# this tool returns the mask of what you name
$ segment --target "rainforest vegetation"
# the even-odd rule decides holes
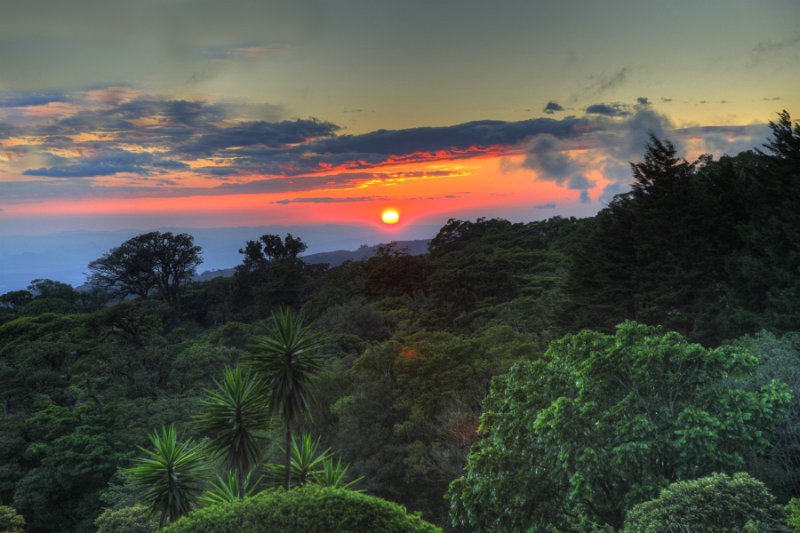
[[[799,531],[800,491],[800,128],[784,111],[771,126],[773,134],[761,150],[687,162],[668,141],[652,137],[641,161],[632,164],[633,186],[594,217],[515,223],[499,219],[449,220],[430,243],[428,254],[412,255],[389,243],[374,257],[333,267],[304,264],[302,235],[268,235],[240,245],[243,259],[233,276],[192,282],[203,253],[189,235],[153,232],[126,241],[89,265],[92,290],[80,290],[53,280],[33,280],[28,289],[0,295],[0,530],[37,532],[136,531],[222,531],[247,530],[341,531]]]

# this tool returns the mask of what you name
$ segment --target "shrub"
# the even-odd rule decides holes
[[[133,506],[116,509],[107,509],[96,519],[95,524],[97,528],[97,533],[152,533],[158,529],[158,521],[149,508],[138,504]]]
[[[344,533],[350,532],[413,533],[433,533],[442,531],[415,515],[407,513],[404,507],[382,499],[346,490],[311,486],[304,486],[287,491],[276,489],[266,491],[240,502],[211,506],[194,511],[164,529],[162,533],[202,533],[263,531]]]
[[[22,516],[18,514],[14,508],[8,506],[0,505],[0,530],[4,533],[24,533],[25,520]]]
[[[623,533],[683,532],[688,531],[694,533],[789,532],[786,513],[783,508],[775,504],[775,498],[763,483],[745,473],[738,473],[733,475],[717,474],[689,481],[676,482],[663,489],[657,498],[639,504],[632,508],[626,517]]]

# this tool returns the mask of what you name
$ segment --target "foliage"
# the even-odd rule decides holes
[[[235,471],[237,478],[243,481],[249,472],[259,465],[262,453],[263,434],[269,423],[269,418],[266,408],[266,399],[262,393],[262,384],[259,379],[237,367],[226,368],[221,382],[217,383],[216,390],[205,389],[205,396],[199,405],[199,413],[196,417],[197,425],[212,436],[206,446],[214,453],[222,457],[226,468]]]
[[[309,415],[313,396],[313,382],[315,375],[321,371],[323,360],[319,352],[324,340],[306,325],[302,317],[287,309],[282,309],[272,314],[272,327],[265,336],[256,336],[247,362],[264,381],[269,395],[269,412],[279,417],[283,424],[285,432],[285,473],[284,482],[285,488],[289,489],[291,428],[292,424]]]
[[[706,155],[691,164],[678,156],[674,145],[651,136],[643,161],[632,165],[634,180],[633,191],[619,195],[595,217],[590,233],[574,255],[567,284],[570,301],[564,316],[572,325],[609,331],[625,318],[665,326],[709,346],[762,328],[780,333],[799,329],[800,317],[796,303],[800,297],[800,239],[796,239],[800,226],[800,174],[800,127],[784,112],[771,124],[772,140],[766,145],[767,153],[748,152],[714,161]]]
[[[173,310],[177,310],[179,303],[179,290],[191,280],[196,268],[202,261],[200,257],[201,248],[194,245],[192,236],[185,234],[174,235],[170,232],[150,232],[133,237],[89,264],[89,268],[92,272],[90,279],[91,284],[111,290],[121,296],[134,295],[144,299],[155,288]]]
[[[313,474],[314,483],[322,487],[338,488],[345,489],[357,492],[364,492],[355,488],[363,478],[364,476],[348,481],[348,474],[350,466],[343,463],[341,457],[335,460],[331,457],[327,457],[323,461],[320,469]]]
[[[159,524],[163,526],[167,522],[176,520],[196,506],[206,478],[206,458],[200,446],[196,445],[190,440],[179,440],[174,425],[167,428],[162,427],[161,434],[153,433],[150,438],[153,451],[139,447],[146,455],[137,459],[137,465],[129,470],[139,484],[148,487],[141,500],[150,505],[152,512],[160,514]]]
[[[775,498],[763,483],[745,473],[737,473],[732,475],[716,474],[698,479],[673,483],[663,489],[657,498],[636,505],[627,513],[623,533],[642,533],[672,531],[690,531],[700,533],[735,533],[746,531],[790,532],[785,510],[775,503]]]
[[[245,247],[238,251],[245,256],[242,262],[235,270],[234,304],[240,309],[239,315],[263,316],[264,312],[282,306],[297,307],[307,295],[308,289],[317,267],[307,265],[298,257],[308,246],[300,239],[288,234],[283,239],[278,235],[266,234],[254,241],[247,241]]]
[[[3,505],[0,505],[0,530],[4,533],[24,533],[25,529],[25,519],[20,515],[11,507]]]
[[[271,236],[257,240],[234,276],[178,286],[180,316],[149,286],[145,298],[111,302],[102,291],[82,292],[54,280],[33,280],[29,289],[0,296],[0,502],[13,504],[31,531],[87,532],[103,509],[129,507],[143,492],[119,475],[153,428],[178,422],[180,430],[197,439],[192,419],[201,412],[204,388],[222,394],[212,378],[244,358],[251,337],[270,325],[263,319],[280,306],[303,309],[315,332],[326,336],[325,358],[313,375],[315,401],[288,426],[293,433],[309,432],[318,438],[318,449],[334,452],[370,493],[397,501],[441,524],[449,522],[442,495],[453,479],[462,476],[490,380],[518,361],[526,361],[495,385],[483,420],[498,420],[500,390],[518,391],[505,405],[518,407],[520,422],[483,426],[506,431],[507,455],[474,449],[515,477],[484,485],[519,506],[535,501],[537,511],[551,506],[559,521],[546,527],[589,530],[597,520],[579,496],[596,494],[604,474],[611,489],[607,507],[616,506],[625,488],[640,482],[639,496],[627,493],[621,508],[653,497],[670,481],[718,471],[746,471],[764,482],[781,502],[800,495],[798,372],[800,233],[800,127],[784,112],[772,124],[773,135],[762,150],[689,163],[667,141],[655,139],[634,170],[636,187],[593,217],[517,223],[494,219],[450,220],[431,243],[429,254],[409,257],[390,243],[375,257],[330,268],[302,263],[300,238]],[[593,384],[615,376],[611,361],[604,376],[596,357],[539,361],[548,343],[583,326],[609,333],[626,317],[664,326],[712,348],[737,337],[734,346],[708,352],[757,356],[757,368],[728,373],[718,407],[708,407],[720,380],[686,380],[684,390],[666,397],[660,382],[641,393],[656,407],[673,397],[697,407],[680,421],[697,434],[676,435],[678,422],[645,423],[619,399],[623,386],[576,398],[578,386],[567,377],[591,373]],[[545,410],[544,395],[552,393],[564,409],[578,405],[586,412],[539,421],[545,452],[532,461],[530,447],[521,446],[535,420],[525,397]],[[777,404],[765,401],[776,378],[796,394],[787,417],[772,428],[761,422],[779,418]],[[685,453],[681,474],[656,476],[644,464],[660,465],[662,450]],[[265,425],[264,457],[275,460],[287,435]],[[725,430],[741,414],[741,427],[759,427],[760,437]],[[605,412],[614,423],[593,427],[588,416]],[[322,461],[333,479],[339,459]],[[751,410],[753,397],[764,399],[763,409]],[[533,474],[541,476],[530,491],[525,486]],[[720,415],[727,402],[735,407],[727,418]],[[560,370],[543,380],[541,368]],[[466,478],[480,470],[475,458]],[[231,490],[229,471],[220,475]],[[530,467],[547,462],[550,471]],[[628,464],[643,461],[640,471]]]
[[[203,506],[221,503],[230,503],[247,498],[256,493],[261,478],[254,478],[252,470],[242,477],[236,470],[230,470],[225,477],[217,475],[216,480],[212,480],[200,499]]]
[[[105,509],[95,521],[95,524],[97,533],[150,533],[155,532],[158,528],[158,522],[147,507],[138,504],[133,506],[116,509]]]
[[[759,364],[750,388],[762,387],[773,380],[778,380],[788,385],[793,394],[793,401],[787,418],[777,429],[776,434],[772,436],[769,454],[765,457],[753,458],[748,470],[765,483],[780,500],[785,501],[794,495],[800,494],[800,333],[789,333],[779,336],[766,332],[761,332],[757,335],[740,338],[736,343],[751,351],[759,357]]]
[[[381,499],[341,489],[323,488],[308,485],[287,491],[271,490],[232,504],[212,506],[197,510],[164,529],[164,533],[180,533],[184,532],[201,533],[267,531],[297,532],[324,531],[330,533],[364,531],[379,531],[383,533],[435,532],[441,530],[418,517],[407,513],[404,508]]]
[[[497,380],[485,402],[480,431],[483,436],[470,452],[465,475],[452,483],[448,495],[453,523],[481,531],[558,528],[563,531],[590,525],[621,527],[625,513],[632,505],[655,496],[659,489],[674,481],[692,478],[716,471],[736,471],[744,468],[749,457],[766,454],[773,429],[784,421],[792,397],[786,386],[775,381],[756,390],[745,388],[743,380],[753,378],[758,360],[751,352],[734,346],[709,350],[688,342],[677,333],[666,333],[657,328],[626,321],[613,336],[587,331],[552,342],[542,360],[518,362],[504,378]]]
[[[314,440],[309,433],[304,433],[301,438],[299,444],[296,438],[292,437],[290,452],[290,486],[296,486],[303,485],[313,480],[322,469],[325,461],[331,459],[330,449],[319,451],[319,439]],[[275,481],[281,482],[285,477],[284,465],[266,465],[268,475]]]

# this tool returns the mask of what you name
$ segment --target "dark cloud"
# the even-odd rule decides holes
[[[580,193],[579,198],[580,202],[586,204],[592,202],[587,190],[586,189],[580,191]]]
[[[647,106],[651,104],[651,103],[647,97],[637,97],[637,105],[642,106]]]
[[[628,105],[617,103],[601,103],[589,105],[586,109],[586,113],[591,114],[596,114],[608,116],[626,116],[631,114]]]
[[[0,122],[0,139],[9,137],[13,135],[17,128],[11,124],[7,123]]]
[[[297,120],[277,122],[255,121],[228,127],[211,127],[209,133],[201,134],[199,138],[177,148],[181,153],[189,155],[206,155],[232,148],[259,146],[267,149],[284,148],[290,145],[304,143],[317,138],[330,136],[340,129],[337,125],[327,122],[314,119],[301,119]]]
[[[159,168],[167,170],[172,170],[186,168],[186,164],[177,161],[161,160],[156,160],[152,154],[127,152],[123,150],[114,150],[100,155],[74,159],[59,158],[67,163],[47,168],[29,169],[24,171],[23,175],[62,178],[70,178],[108,176],[120,173],[150,174],[152,168]]]
[[[490,120],[469,122],[452,126],[411,128],[402,130],[380,130],[359,135],[343,135],[310,143],[305,148],[313,152],[329,154],[374,154],[379,156],[400,155],[446,151],[454,152],[468,150],[475,147],[514,146],[532,136],[545,133],[560,137],[572,137],[580,135],[584,121],[580,119],[571,119],[557,120],[546,118],[541,118],[515,122],[496,121]]]
[[[333,197],[316,197],[302,198],[284,199],[272,202],[274,204],[282,204],[284,205],[294,203],[344,203],[357,202],[381,200],[385,200],[388,198],[384,196],[363,196],[361,197],[335,198]]]
[[[588,189],[594,186],[596,182],[588,179],[585,175],[581,174],[577,174],[568,179],[567,188],[575,190],[583,190]]]
[[[56,102],[65,102],[69,101],[68,97],[64,94],[59,92],[31,93],[12,92],[0,93],[0,108],[7,107],[27,107],[43,105]]]
[[[536,209],[553,209],[557,207],[556,203],[550,202],[549,203],[539,204],[532,206]]]
[[[561,112],[565,110],[561,105],[556,102],[552,101],[548,101],[548,103],[543,107],[543,112],[547,114],[553,114],[557,112]]]
[[[669,98],[661,97],[662,104],[663,103],[668,103],[673,101],[673,98]]]
[[[561,184],[571,175],[579,171],[579,166],[567,155],[563,153],[559,139],[549,134],[542,134],[535,137],[527,147],[526,156],[523,162],[524,167],[537,171],[541,178]]]
[[[766,97],[762,99],[765,101],[777,101],[781,100],[781,98],[780,96],[777,96],[773,97]]]

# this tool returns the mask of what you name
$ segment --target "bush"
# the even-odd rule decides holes
[[[338,489],[304,486],[287,491],[280,489],[266,491],[240,502],[211,506],[194,511],[164,529],[162,533],[204,533],[265,531],[288,532],[321,532],[332,533],[343,532],[419,533],[434,533],[442,530],[409,513],[404,508],[394,503],[359,493]]]
[[[775,498],[763,483],[745,473],[738,473],[733,475],[715,474],[694,480],[673,483],[663,490],[657,498],[637,505],[631,509],[625,520],[624,533],[690,532],[695,533],[712,532],[716,533],[763,532],[789,532],[786,513],[783,508],[775,504]]]
[[[8,506],[0,505],[0,532],[7,533],[24,533],[25,520],[21,515],[17,514],[16,510]]]
[[[107,509],[96,519],[95,524],[97,528],[97,533],[152,533],[158,529],[158,521],[150,509],[142,505],[134,505],[134,506],[117,509]]]

